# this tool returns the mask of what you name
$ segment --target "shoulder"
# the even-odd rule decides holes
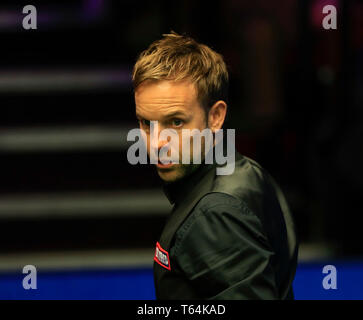
[[[268,208],[270,203],[276,201],[276,192],[274,180],[266,170],[257,162],[247,157],[239,155],[235,163],[235,171],[230,175],[216,175],[212,189],[213,191],[228,194],[240,200],[255,214],[261,218],[266,212],[266,208]]]
[[[227,207],[242,210],[247,214],[249,213],[247,207],[244,202],[240,199],[230,194],[218,191],[213,191],[208,193],[202,197],[194,209],[203,213],[210,211],[215,208],[220,208]]]
[[[254,238],[254,241],[259,241],[263,245],[268,247],[268,242],[260,220],[248,207],[243,200],[228,194],[219,192],[213,192],[207,194],[201,199],[188,217],[183,223],[176,233],[176,237],[174,253],[177,254],[186,248],[191,251],[201,248],[205,251],[208,247],[212,250],[227,248],[243,243],[242,238]]]
[[[217,192],[213,191],[208,193],[201,198],[197,204],[183,224],[182,229],[186,230],[194,223],[207,219],[228,219],[230,215],[234,215],[240,219],[241,219],[243,215],[253,215],[252,211],[248,207],[244,201],[233,195],[227,193],[221,192]]]
[[[232,188],[236,188],[255,189],[263,188],[265,184],[270,182],[270,176],[266,170],[256,161],[244,156],[238,154],[238,156],[234,164],[234,170],[232,174],[228,175],[216,175],[214,186],[214,190],[225,192]]]

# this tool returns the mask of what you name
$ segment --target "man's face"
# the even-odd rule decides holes
[[[135,93],[136,115],[140,124],[140,128],[145,131],[147,138],[147,150],[150,155],[150,121],[158,121],[158,131],[156,135],[159,138],[160,131],[167,129],[172,129],[176,130],[179,136],[179,163],[164,165],[159,162],[156,166],[160,178],[166,182],[174,182],[188,175],[200,165],[193,164],[182,164],[182,129],[197,129],[201,131],[207,127],[207,121],[205,111],[200,104],[197,98],[197,92],[194,84],[189,81],[181,81],[177,82],[164,80],[166,81],[145,82],[139,85]],[[159,151],[169,141],[158,141],[157,146],[153,146]],[[204,150],[203,145],[200,149]],[[190,147],[192,150],[192,141]]]

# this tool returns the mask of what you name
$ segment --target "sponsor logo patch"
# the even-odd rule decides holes
[[[170,265],[169,253],[160,246],[159,242],[157,242],[156,245],[154,260],[155,261],[160,265],[165,268],[169,270],[171,270]]]

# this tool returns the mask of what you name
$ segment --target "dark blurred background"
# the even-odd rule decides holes
[[[75,2],[32,1],[38,12],[37,30],[22,29],[23,8],[28,2],[2,0],[0,6],[0,229],[0,256],[14,264],[32,255],[46,262],[48,257],[58,252],[65,257],[73,252],[109,254],[115,262],[121,252],[127,261],[130,256],[145,262],[151,255],[170,207],[160,188],[160,182],[153,167],[143,165],[131,166],[126,159],[128,129],[137,127],[131,82],[131,70],[138,54],[153,41],[172,30],[189,35],[213,48],[224,56],[231,73],[229,115],[226,127],[236,129],[238,150],[257,161],[269,171],[280,184],[288,200],[295,218],[301,245],[299,259],[363,257],[363,244],[361,240],[363,181],[362,113],[363,97],[363,0],[289,0],[269,1],[227,0],[210,3],[199,1],[136,1],[87,0]],[[328,4],[334,4],[338,11],[337,30],[325,30],[322,26],[322,7]]]

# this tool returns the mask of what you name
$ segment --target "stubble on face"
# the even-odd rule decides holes
[[[201,164],[177,164],[172,168],[167,168],[165,169],[161,168],[157,168],[157,171],[160,178],[167,183],[172,183],[178,181],[187,177],[193,173],[200,165]]]

